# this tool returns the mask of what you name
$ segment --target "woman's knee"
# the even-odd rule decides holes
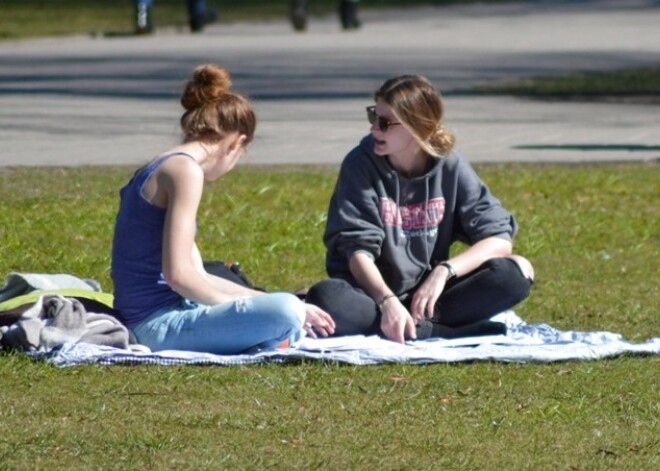
[[[319,282],[310,287],[305,298],[306,302],[317,306],[325,310],[343,298],[346,292],[354,290],[353,289],[348,282],[340,279],[327,279]]]
[[[531,263],[524,258],[516,255],[513,255],[500,260],[507,262],[506,280],[502,280],[510,298],[512,305],[519,303],[528,297],[531,291],[534,282],[533,278],[534,274]]]
[[[370,334],[374,333],[374,324],[378,319],[378,314],[375,302],[363,292],[344,280],[338,279],[328,279],[320,282],[311,287],[306,298],[306,302],[313,304],[323,309],[332,317],[336,324],[335,335],[347,335]]]
[[[488,268],[487,274],[483,278],[490,280],[485,283],[497,288],[508,304],[512,306],[527,298],[531,290],[533,283],[533,271],[530,263],[522,257],[518,256],[508,256],[488,260],[484,266]]]
[[[534,280],[535,274],[534,269],[530,261],[523,257],[518,255],[511,255],[506,258],[508,258],[515,262],[524,277],[532,281]]]
[[[268,295],[270,298],[268,301],[270,307],[274,312],[273,314],[283,322],[288,324],[292,327],[296,329],[302,328],[306,317],[304,303],[295,295],[288,293],[273,293]]]

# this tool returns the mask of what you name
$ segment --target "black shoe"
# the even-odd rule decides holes
[[[190,21],[190,28],[192,32],[201,32],[207,24],[210,24],[216,22],[218,18],[218,13],[214,10],[210,9],[205,11],[203,15],[199,15],[191,16]]]
[[[290,20],[293,27],[295,31],[305,31],[307,28],[308,13],[307,10],[307,0],[292,0],[290,8]]]
[[[347,0],[341,0],[339,8],[339,15],[343,30],[357,29],[361,27],[361,23],[357,16],[357,6],[356,2]]]

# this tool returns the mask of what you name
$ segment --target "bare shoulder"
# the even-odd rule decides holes
[[[204,176],[203,171],[199,165],[190,157],[183,155],[177,155],[169,158],[161,164],[154,176],[146,183],[145,190],[145,195],[150,202],[160,207],[166,207],[169,205],[168,201],[177,194],[183,194],[187,193],[191,194],[201,192],[204,184]]]
[[[178,176],[196,177],[203,176],[203,171],[200,165],[190,157],[182,154],[183,155],[175,155],[167,159],[161,166],[163,173],[171,174],[173,177]]]
[[[177,155],[169,158],[162,164],[159,170],[159,180],[169,186],[176,187],[180,185],[203,184],[204,176],[203,170],[198,163],[191,158],[185,155]]]

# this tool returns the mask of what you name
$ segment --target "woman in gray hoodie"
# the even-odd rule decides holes
[[[375,105],[366,108],[372,131],[343,161],[329,209],[324,241],[327,248],[326,267],[330,278],[311,287],[305,299],[329,312],[336,322],[335,335],[378,334],[397,342],[433,337],[454,337],[505,333],[505,325],[488,320],[494,315],[512,307],[527,297],[533,282],[533,267],[527,260],[512,253],[512,240],[518,228],[513,217],[490,192],[465,159],[454,148],[454,138],[442,125],[443,101],[434,86],[425,77],[406,75],[387,80],[375,94]],[[464,242],[469,248],[450,258],[450,247],[456,241]]]

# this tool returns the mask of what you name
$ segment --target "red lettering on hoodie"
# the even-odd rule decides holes
[[[397,208],[396,202],[388,198],[381,198],[379,206],[379,211],[382,222],[386,226],[396,226],[400,227],[404,230],[413,230],[436,227],[440,224],[443,218],[445,210],[445,199],[441,197],[429,200],[428,203],[420,203]]]

